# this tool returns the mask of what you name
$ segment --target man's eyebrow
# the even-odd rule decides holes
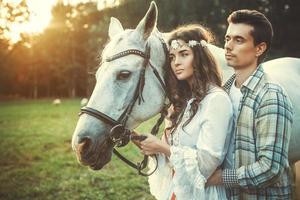
[[[247,39],[245,37],[238,35],[233,38],[242,39]]]
[[[229,36],[231,35],[225,35],[225,38],[229,38],[240,39],[247,39],[245,37],[238,35]]]

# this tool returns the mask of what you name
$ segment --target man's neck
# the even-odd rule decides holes
[[[257,67],[256,63],[255,65],[252,65],[242,69],[235,69],[236,78],[235,82],[235,86],[238,88],[240,88],[245,81],[250,77],[248,76],[251,76],[256,69]]]

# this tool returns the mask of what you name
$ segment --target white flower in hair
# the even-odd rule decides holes
[[[205,40],[201,40],[200,43],[202,47],[207,47],[207,42]]]
[[[180,45],[178,41],[176,40],[172,40],[171,45],[171,46],[173,49],[177,49]]]
[[[199,43],[195,40],[189,40],[188,42],[188,46],[192,48],[193,47],[197,45]]]

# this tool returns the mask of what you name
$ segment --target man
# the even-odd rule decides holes
[[[253,10],[240,10],[232,13],[227,20],[229,24],[225,38],[225,55],[228,65],[234,68],[235,74],[225,83],[224,87],[229,94],[233,102],[234,108],[235,125],[233,136],[232,148],[227,155],[233,162],[233,168],[229,168],[215,171],[213,175],[207,180],[207,185],[217,185],[222,184],[227,188],[228,196],[232,199],[292,199],[290,168],[288,161],[288,152],[289,140],[291,132],[292,116],[292,107],[288,97],[282,88],[271,80],[264,72],[260,64],[263,60],[270,46],[273,34],[272,26],[266,17],[260,12]]]

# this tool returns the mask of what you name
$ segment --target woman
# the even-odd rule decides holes
[[[227,151],[231,133],[233,111],[231,102],[226,92],[221,89],[221,76],[215,60],[208,49],[207,44],[212,41],[212,36],[206,29],[199,25],[187,25],[178,28],[171,33],[168,43],[170,48],[169,52],[171,65],[167,69],[167,85],[172,97],[171,101],[173,109],[168,125],[161,140],[151,135],[139,144],[142,151],[145,155],[150,155],[157,154],[158,158],[158,168],[153,175],[149,176],[150,192],[158,199],[167,200],[174,199],[178,200],[195,199],[226,199],[224,188],[217,186],[209,187],[205,188],[205,183],[208,178],[222,163]],[[155,163],[151,162],[150,168],[154,167]]]

